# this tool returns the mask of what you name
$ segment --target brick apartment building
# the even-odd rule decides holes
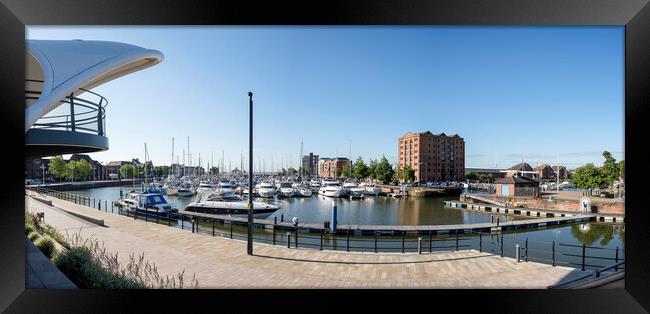
[[[338,157],[340,158],[323,158],[318,161],[318,173],[319,177],[326,178],[335,178],[337,170],[341,169],[350,162],[348,158],[344,158]]]
[[[309,177],[316,176],[319,172],[318,166],[319,164],[319,155],[316,155],[310,152],[308,155],[304,155],[302,158],[301,166],[304,170],[304,175]]]
[[[552,167],[547,164],[542,164],[535,167],[533,171],[537,171],[537,178],[542,180],[555,178],[555,173]]]
[[[464,180],[465,168],[465,160],[464,139],[457,135],[448,136],[444,133],[438,134],[433,134],[429,131],[424,132],[414,133],[409,132],[399,138],[398,145],[398,165],[402,168],[408,166],[415,170],[416,181],[422,182],[427,181],[443,181]]]

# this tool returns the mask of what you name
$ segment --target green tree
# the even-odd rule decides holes
[[[402,178],[404,181],[411,182],[415,180],[415,170],[409,166],[407,166],[402,169]]]
[[[81,160],[73,161],[69,162],[68,165],[73,169],[72,173],[74,174],[74,179],[79,180],[85,180],[91,174],[92,170],[92,166],[84,159],[79,159]]]
[[[596,167],[591,163],[589,163],[584,166],[577,168],[573,176],[573,185],[580,189],[590,189],[599,188],[605,185],[603,178],[601,174],[601,170],[597,167]]]
[[[351,169],[349,164],[350,163],[346,164],[341,168],[338,168],[336,171],[336,176],[341,178],[345,178],[345,179],[349,178],[350,170]]]
[[[66,172],[67,171],[66,164],[66,163],[61,155],[54,157],[50,159],[49,166],[49,170],[53,177],[60,179],[65,178],[67,177]]]
[[[369,160],[368,171],[368,177],[371,179],[376,179],[376,175],[377,161],[372,159]]]
[[[475,172],[470,172],[465,174],[465,178],[469,180],[479,180],[479,174]]]
[[[121,166],[119,170],[121,177],[124,178],[128,179],[129,178],[133,178],[136,171],[135,166],[131,164],[126,164],[122,166]]]
[[[294,168],[291,167],[286,170],[287,175],[292,176],[294,176],[299,172]]]
[[[623,160],[621,160],[618,165],[619,169],[619,176],[621,181],[624,182],[625,180],[625,161]]]
[[[605,160],[601,169],[601,173],[604,187],[611,186],[619,178],[620,174],[619,165],[609,151],[604,151],[602,154]]]
[[[385,157],[386,156],[382,156],[382,157],[375,167],[375,178],[380,181],[384,183],[388,182],[389,181],[394,177],[395,173],[392,166],[391,165]]]
[[[369,173],[369,171],[368,167],[364,162],[362,158],[363,157],[358,157],[353,166],[353,177],[358,180],[362,180],[368,177]]]

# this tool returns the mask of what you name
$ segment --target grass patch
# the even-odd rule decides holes
[[[130,253],[128,263],[121,265],[118,260],[118,254],[109,253],[104,245],[94,238],[84,239],[78,232],[71,236],[67,236],[67,243],[71,245],[69,249],[57,255],[53,260],[56,266],[74,283],[81,288],[120,289],[166,288],[179,289],[185,287],[184,271],[176,275],[163,277],[159,274],[155,263],[146,261],[143,254],[134,255]],[[198,288],[198,281],[194,275],[189,283],[189,288]]]
[[[56,252],[56,250],[54,242],[49,236],[44,236],[40,237],[34,241],[34,245],[48,258],[52,258]]]
[[[28,234],[28,238],[33,242],[37,240],[37,239],[41,237],[41,236],[38,232],[34,231],[33,231]]]

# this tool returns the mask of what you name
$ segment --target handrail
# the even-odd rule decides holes
[[[56,109],[38,119],[31,127],[35,129],[55,129],[75,132],[82,131],[88,132],[102,136],[106,134],[105,124],[106,114],[105,110],[108,105],[107,99],[101,95],[86,89],[80,88],[76,91],[82,91],[98,97],[98,100],[94,101],[76,96],[74,96],[74,92],[60,100],[60,104],[71,104],[69,114],[58,114]],[[36,100],[40,98],[41,91],[25,89],[25,100]],[[26,82],[44,83],[42,80],[25,79]],[[96,125],[96,127],[88,126],[90,125]],[[82,108],[79,110],[75,109]]]

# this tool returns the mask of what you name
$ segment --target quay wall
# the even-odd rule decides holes
[[[108,180],[104,181],[86,181],[67,183],[62,183],[42,185],[35,185],[31,187],[39,187],[58,191],[81,190],[95,188],[107,187],[120,186],[126,186],[133,185],[133,180]],[[137,189],[139,186],[143,181],[143,179],[136,179],[135,182]]]
[[[581,213],[580,200],[559,200],[557,199],[550,203],[547,198],[536,199],[528,198],[514,198],[508,200],[508,203],[512,204],[516,203],[526,208],[531,208],[547,210],[554,210]],[[604,214],[625,215],[625,207],[624,202],[612,202],[611,200],[603,201],[595,197],[591,197],[591,205],[596,207],[596,214]],[[481,195],[482,197],[490,199],[494,201],[504,201],[494,196],[489,196]],[[460,201],[466,201],[461,194]]]

